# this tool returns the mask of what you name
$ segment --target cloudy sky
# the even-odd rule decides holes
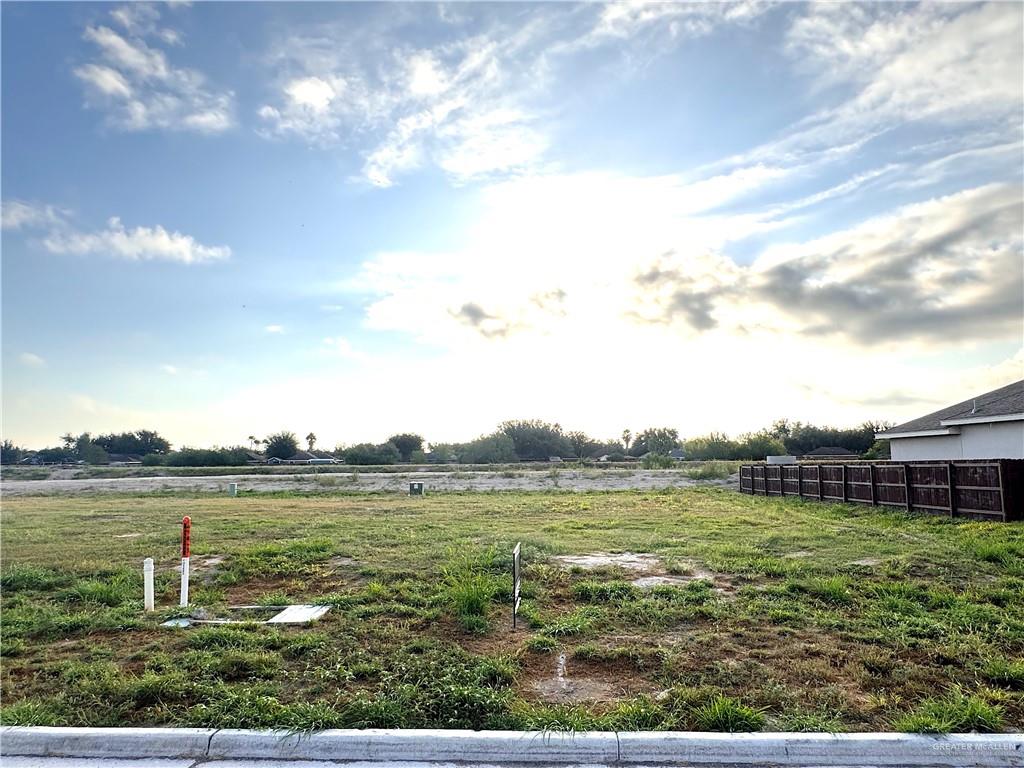
[[[1022,243],[1022,4],[430,4],[176,3],[164,5],[4,3],[2,7],[3,432],[20,445],[55,444],[60,433],[156,427],[176,444],[236,444],[281,428],[318,433],[322,445],[383,439],[396,430],[417,430],[433,441],[469,439],[507,418],[543,418],[605,438],[652,425],[676,426],[683,435],[759,428],[780,417],[848,425],[872,418],[899,421],[1024,377]]]

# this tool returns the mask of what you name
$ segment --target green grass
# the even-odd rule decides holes
[[[328,727],[781,730],[1004,730],[1024,721],[1024,525],[953,521],[869,508],[750,497],[712,488],[641,492],[450,493],[419,496],[334,492],[329,484],[315,493],[114,495],[6,498],[0,514],[3,535],[0,719],[5,724],[323,728]],[[213,626],[168,631],[157,626],[177,610],[178,535],[183,514],[193,519],[193,602],[216,615],[229,615],[227,605],[299,601],[331,605],[331,610],[315,627]],[[562,568],[550,555],[629,551],[656,554],[667,573],[706,576],[683,584],[641,589],[630,583],[638,574],[612,567],[588,571]],[[600,691],[597,700],[554,701],[544,691],[564,653],[569,679]],[[522,541],[525,570],[519,629],[511,633],[511,548]],[[141,562],[156,559],[158,612],[142,613]]]
[[[895,730],[907,732],[928,733],[944,733],[977,731],[982,732],[997,732],[1003,729],[1004,721],[1003,708],[998,704],[994,704],[977,695],[967,695],[960,691],[952,691],[943,698],[928,698],[913,712],[896,719],[893,724]]]
[[[692,714],[697,730],[710,731],[745,732],[762,730],[766,721],[762,711],[743,704],[731,698],[723,696],[716,696],[713,700],[694,709]]]

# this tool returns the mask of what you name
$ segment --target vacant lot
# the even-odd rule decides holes
[[[699,488],[661,491],[443,494],[416,498],[386,494],[289,494],[26,497],[5,500],[3,510],[2,718],[5,723],[319,728],[374,727],[775,730],[1007,730],[1024,724],[1024,525],[946,521],[871,509],[748,497],[724,490]],[[334,606],[314,627],[216,626],[169,630],[156,625],[175,613],[179,519],[193,518],[193,602],[216,616],[235,603],[319,602]],[[523,541],[525,599],[519,630],[510,630],[510,550]],[[158,615],[142,614],[141,560],[150,555],[158,561]]]
[[[0,487],[5,497],[28,495],[118,493],[136,494],[166,491],[201,492],[225,492],[229,483],[237,483],[240,490],[264,492],[307,492],[337,490],[362,492],[371,491],[401,492],[407,489],[410,481],[424,482],[428,492],[447,491],[514,491],[561,490],[585,491],[680,488],[701,484],[728,485],[738,489],[738,474],[729,475],[737,466],[731,462],[709,462],[680,470],[604,469],[555,468],[545,469],[491,469],[401,472],[383,471],[378,466],[369,472],[349,467],[332,467],[330,472],[315,471],[306,466],[304,470],[261,474],[210,474],[210,467],[203,473],[142,477],[131,474],[106,478],[78,478],[16,479],[18,475],[5,477]]]

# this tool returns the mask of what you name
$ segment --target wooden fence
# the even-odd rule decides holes
[[[784,465],[752,464],[740,466],[740,492],[768,496],[791,496],[820,501],[857,503],[895,507],[941,515],[1005,522],[1024,519],[1024,460],[1002,460],[985,461],[919,462],[839,462],[816,464],[803,463]]]

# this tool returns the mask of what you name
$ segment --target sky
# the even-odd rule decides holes
[[[682,436],[755,430],[781,418],[848,426],[868,420],[904,421],[1024,377],[1024,7],[1019,3],[935,4],[209,3],[131,4],[2,2],[2,437],[33,448],[57,444],[60,434],[156,428],[176,445],[235,445],[282,429],[319,435],[318,446],[381,441],[397,431],[416,431],[432,442],[469,440],[507,419],[540,418],[605,439],[651,426],[675,426]]]

